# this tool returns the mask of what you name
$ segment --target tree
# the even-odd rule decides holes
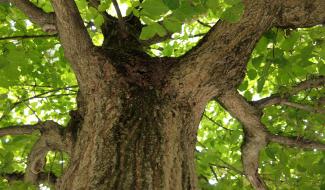
[[[147,0],[143,1],[89,0],[53,0],[49,1],[1,0],[0,17],[3,23],[0,28],[2,49],[0,55],[2,116],[0,133],[2,137],[1,175],[9,181],[22,180],[34,184],[46,181],[54,183],[57,189],[199,189],[217,188],[225,189],[225,185],[234,189],[250,188],[245,182],[237,183],[244,175],[254,189],[265,189],[278,186],[284,189],[293,184],[303,184],[302,188],[309,186],[324,188],[324,176],[325,154],[319,151],[325,150],[324,133],[324,108],[325,30],[321,25],[325,23],[325,2],[321,0],[277,0],[273,1],[261,0],[226,0],[222,1],[206,0]],[[14,165],[15,149],[24,156],[21,146],[29,151],[26,167],[18,164]],[[61,152],[61,161],[69,161],[62,175],[57,179],[59,171],[52,170],[59,160],[54,152]],[[283,149],[280,145],[314,150],[306,153],[295,149]],[[306,171],[315,181],[306,181],[298,175]],[[233,178],[224,178],[223,171],[236,172]],[[220,151],[233,158],[224,159],[215,152]],[[220,180],[215,187],[208,183],[211,179]],[[29,120],[33,117],[37,122],[30,124],[20,124]],[[198,124],[207,131],[198,134]],[[228,117],[223,109],[232,115],[237,121]],[[232,147],[232,143],[236,144],[235,152],[227,149]],[[241,154],[242,170],[237,166]],[[129,6],[124,15],[122,4]],[[183,39],[190,41],[185,45],[179,42]],[[195,155],[197,159],[198,178],[195,166]],[[238,154],[241,137],[244,141]],[[287,161],[296,154],[296,161]],[[204,36],[197,44],[195,38]],[[215,132],[218,126],[224,132]],[[26,117],[24,112],[29,112],[32,116]],[[284,181],[288,178],[293,178],[292,182]],[[72,103],[75,96],[77,107]],[[271,176],[264,175],[267,170]]]

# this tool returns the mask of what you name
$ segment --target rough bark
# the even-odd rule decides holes
[[[187,104],[183,105],[168,97],[162,96],[153,89],[139,88],[133,85],[133,89],[118,100],[119,104],[114,106],[108,105],[105,101],[107,94],[103,94],[101,100],[97,101],[95,99],[87,105],[87,109],[82,127],[78,133],[78,137],[72,157],[70,166],[58,184],[57,189],[177,189],[197,189],[194,162],[194,152],[196,140],[196,131],[199,121],[193,119],[193,110]]]
[[[245,142],[242,148],[243,154],[244,173],[256,189],[266,189],[266,186],[258,174],[258,161],[259,151],[272,141],[288,145],[298,145],[286,137],[280,138],[269,133],[260,120],[262,111],[248,102],[234,90],[243,80],[247,62],[256,43],[264,32],[273,26],[282,27],[305,27],[325,23],[324,1],[291,0],[287,1],[250,0],[245,1],[245,13],[240,21],[232,24],[222,21],[218,22],[195,48],[180,58],[153,58],[140,51],[141,45],[135,42],[131,48],[125,46],[125,38],[119,39],[113,48],[109,42],[104,41],[105,48],[95,48],[92,44],[76,6],[73,0],[51,0],[55,13],[55,25],[67,58],[70,62],[75,73],[80,87],[78,98],[78,109],[67,130],[71,141],[70,150],[71,162],[64,174],[57,182],[57,189],[64,190],[94,189],[99,190],[114,189],[197,189],[194,161],[194,154],[196,139],[196,132],[206,103],[214,96],[235,117],[243,124],[245,131]],[[20,8],[36,23],[42,25],[43,21],[38,20],[41,11],[29,5]],[[316,143],[307,146],[305,142],[301,142],[300,147],[309,148],[317,144],[322,150],[323,146]],[[25,1],[11,0],[12,3]]]

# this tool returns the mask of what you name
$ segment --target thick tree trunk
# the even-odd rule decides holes
[[[64,190],[92,189],[96,190],[109,189],[115,190],[122,189],[136,189],[140,190],[149,189],[197,189],[194,161],[194,155],[196,139],[196,133],[200,118],[197,117],[192,108],[188,105],[165,96],[155,89],[143,88],[135,86],[129,86],[126,93],[122,92],[117,95],[114,101],[117,102],[112,102],[112,93],[104,94],[98,94],[98,92],[92,95],[85,96],[84,100],[86,104],[84,121],[78,135],[71,158],[71,162],[69,167],[57,185],[57,189]]]

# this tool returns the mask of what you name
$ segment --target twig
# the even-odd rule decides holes
[[[209,165],[209,167],[211,171],[214,176],[214,177],[218,182],[218,177],[212,165]]]
[[[30,35],[16,36],[2,37],[1,36],[0,41],[11,40],[21,40],[28,39],[43,38],[55,38],[59,35],[55,34],[50,34],[48,35]]]
[[[39,98],[45,98],[41,96],[43,96],[47,94],[57,92],[61,90],[69,90],[70,86],[67,87],[59,88],[47,91],[43,93],[41,93],[37,95],[30,97],[24,99],[14,103],[15,104],[12,104],[8,111],[2,114],[1,118],[0,116],[0,121],[11,111],[17,106],[32,99]],[[58,96],[60,95],[56,95],[54,96]],[[66,95],[68,94],[63,94]],[[49,97],[51,96],[46,96]],[[71,95],[70,93],[69,95]]]
[[[199,20],[196,21],[203,26],[210,28],[212,28],[212,26],[210,26],[210,25]]]
[[[203,113],[203,116],[216,125],[224,129],[230,131],[234,131],[231,129],[229,129],[225,127],[218,123],[214,120],[208,116],[207,117],[206,113]]]
[[[118,17],[118,21],[120,28],[122,32],[122,36],[124,37],[128,37],[127,36],[126,26],[121,13],[119,6],[116,0],[112,0],[112,2],[113,4]]]

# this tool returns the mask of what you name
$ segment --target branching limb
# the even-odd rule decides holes
[[[300,137],[287,137],[273,134],[269,132],[261,121],[261,110],[257,107],[253,105],[248,102],[234,89],[229,91],[224,92],[221,96],[217,97],[217,101],[234,117],[238,119],[242,123],[244,130],[244,142],[242,146],[242,160],[243,164],[244,172],[246,176],[255,189],[262,190],[268,189],[258,173],[259,154],[262,149],[266,147],[269,142],[273,142],[292,147],[297,147],[307,149],[312,149],[325,150],[325,143],[317,142],[306,140]],[[289,94],[293,94],[297,93],[302,90],[314,87],[317,87],[322,84],[319,78],[312,81],[314,82],[304,82],[297,85],[293,89]],[[278,98],[271,98],[273,103]],[[293,106],[298,106],[294,104]]]
[[[276,16],[275,26],[277,27],[286,28],[294,28],[309,27],[317,25],[324,24],[325,22],[325,1],[323,0],[312,0],[314,1],[306,0],[290,0],[292,1],[285,0],[281,0],[279,1],[273,1],[279,5],[280,6],[280,10],[279,12]]]
[[[49,150],[64,150],[69,153],[71,152],[71,142],[62,136],[63,131],[62,127],[58,124],[52,121],[47,121],[42,123],[40,129],[41,135],[37,142],[33,146],[31,151],[28,157],[28,161],[25,174],[25,181],[35,183],[37,182],[38,175],[43,169],[46,163],[46,156]]]
[[[279,135],[268,134],[268,137],[269,141],[281,144],[287,146],[292,147],[296,147],[306,149],[310,149],[325,150],[325,143],[317,142],[303,139],[302,137],[287,137]]]
[[[57,31],[55,17],[53,13],[47,13],[45,12],[40,8],[36,6],[28,0],[9,0],[7,1],[12,3],[27,15],[32,22],[40,26],[43,30],[44,31],[50,34],[54,34],[58,32]]]
[[[245,1],[245,11],[241,20],[235,23],[230,23],[219,20],[192,50],[188,52],[181,58],[180,62],[173,67],[171,71],[170,82],[170,86],[178,90],[178,96],[200,96],[200,100],[208,101],[222,91],[224,91],[222,88],[236,87],[242,80],[244,76],[247,62],[257,42],[264,32],[268,30],[273,21],[272,15],[277,11],[270,4],[260,0],[252,0],[250,1]],[[224,80],[219,80],[221,75]],[[221,81],[228,81],[226,84]],[[215,89],[220,89],[219,93]]]
[[[50,184],[54,186],[56,182],[57,178],[53,173],[46,172],[42,172],[38,174],[38,177],[36,182],[39,184],[39,183],[43,183],[45,182]],[[25,173],[19,172],[14,172],[16,173],[0,174],[0,177],[2,177],[8,180],[9,182],[9,183],[13,181],[23,181]]]
[[[93,45],[79,12],[74,0],[51,0],[55,12],[57,23],[57,25],[61,42],[65,51],[66,56],[69,60],[71,62],[75,64],[81,60],[85,58],[85,56],[89,50],[93,48]],[[81,65],[77,65],[75,66],[81,67]]]
[[[256,137],[253,137],[245,136],[244,140],[244,144],[242,146],[242,159],[244,172],[247,178],[255,189],[258,190],[266,190],[267,188],[260,175],[258,172],[259,164],[258,166],[259,160],[259,155],[262,149],[265,147],[267,143],[260,140]]]
[[[53,150],[59,150],[64,151],[70,154],[71,152],[73,141],[70,134],[66,134],[65,129],[57,123],[50,121],[41,122],[34,125],[11,126],[6,128],[0,128],[0,136],[9,135],[17,135],[30,134],[37,130],[40,131],[41,135],[37,142],[33,146],[31,151],[28,157],[28,161],[24,178],[25,181],[35,183],[38,181],[39,175],[38,175],[42,170],[45,165],[46,161],[45,159],[48,151]]]
[[[258,172],[259,155],[261,150],[267,145],[266,130],[265,126],[261,122],[260,118],[262,114],[253,106],[248,103],[236,90],[225,92],[225,93],[216,100],[221,103],[221,104],[231,115],[239,120],[243,124],[244,132],[244,142],[242,146],[242,158],[244,173],[254,188],[258,190],[263,190],[267,189],[265,184],[261,178]]]

